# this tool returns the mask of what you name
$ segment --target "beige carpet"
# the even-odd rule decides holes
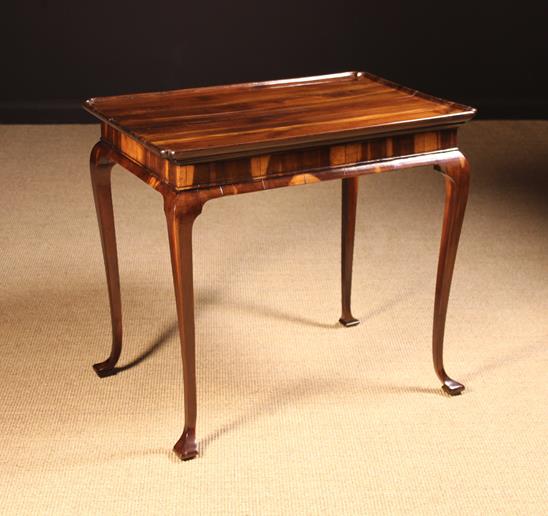
[[[113,174],[125,322],[125,348],[121,363],[130,366],[117,376],[99,380],[90,365],[107,356],[110,340],[106,286],[87,166],[88,152],[98,136],[98,126],[0,126],[0,351],[0,514],[360,514],[546,514],[547,507],[548,173],[548,122],[477,122],[462,131],[462,147],[471,159],[474,177],[449,308],[446,361],[448,372],[466,384],[465,394],[453,400],[442,393],[431,364],[430,343],[434,285],[443,196],[442,178],[426,169],[362,178],[355,260],[354,313],[363,323],[349,330],[339,326],[339,182],[332,182],[239,196],[209,202],[195,226],[200,459],[180,463],[170,450],[182,430],[182,379],[166,231],[160,195],[117,166]]]

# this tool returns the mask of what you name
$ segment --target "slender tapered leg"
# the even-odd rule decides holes
[[[122,339],[122,323],[121,300],[116,241],[111,191],[111,172],[114,162],[108,158],[108,149],[99,141],[92,150],[90,158],[90,172],[104,259],[107,280],[112,326],[112,343],[110,356],[106,361],[92,365],[99,378],[116,374],[117,370],[115,367],[121,353]]]
[[[353,317],[351,310],[351,297],[352,275],[353,256],[358,187],[359,177],[342,178],[342,215],[341,248],[341,282],[342,304],[342,314],[339,322],[347,327],[359,324],[359,320]]]
[[[465,157],[461,154],[459,158],[440,164],[435,168],[445,175],[445,203],[443,225],[438,266],[433,325],[433,360],[436,374],[443,383],[442,390],[451,395],[459,395],[464,389],[464,385],[450,378],[445,371],[443,363],[443,350],[445,323],[451,283],[461,229],[468,197],[469,183],[469,166]]]
[[[167,222],[174,285],[176,301],[183,368],[184,388],[185,425],[182,435],[174,447],[175,453],[183,460],[193,459],[198,453],[195,432],[197,411],[195,364],[195,342],[192,253],[192,229],[195,218],[200,214],[202,207],[200,201],[193,199],[192,194],[170,194],[165,197],[164,204]]]

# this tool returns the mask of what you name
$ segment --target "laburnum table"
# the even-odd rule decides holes
[[[185,419],[184,431],[173,449],[182,460],[191,459],[198,454],[195,431],[197,408],[196,397],[192,238],[193,223],[206,201],[223,196],[335,179],[342,179],[342,231],[341,260],[342,314],[339,322],[345,326],[357,325],[350,306],[355,223],[359,175],[430,165],[445,176],[445,206],[436,285],[433,330],[433,358],[435,370],[446,392],[451,395],[460,394],[465,386],[447,376],[443,363],[444,329],[451,281],[469,187],[469,167],[466,159],[457,148],[457,128],[476,114],[473,108],[425,95],[364,72],[349,72],[324,76],[96,98],[86,100],[83,107],[101,120],[101,138],[90,153],[91,177],[105,263],[111,314],[113,339],[109,359],[93,366],[100,378],[115,374],[122,343],[122,313],[110,176],[113,165],[119,164],[162,194],[167,224],[183,363]]]

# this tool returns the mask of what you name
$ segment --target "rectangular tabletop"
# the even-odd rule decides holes
[[[339,74],[275,81],[186,89],[162,92],[93,98],[84,103],[84,107],[110,127],[130,138],[154,154],[178,165],[271,152],[287,149],[356,140],[361,138],[423,129],[444,127],[463,122],[473,117],[475,109],[432,97],[363,72],[348,72]]]

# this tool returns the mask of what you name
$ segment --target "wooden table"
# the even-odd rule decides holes
[[[351,72],[314,77],[87,99],[83,107],[101,120],[101,139],[93,148],[90,159],[91,177],[105,263],[112,322],[112,347],[109,359],[93,366],[99,377],[115,374],[122,343],[122,314],[110,177],[113,165],[117,163],[163,194],[168,231],[183,363],[185,418],[184,432],[173,449],[181,459],[191,459],[198,454],[195,434],[196,416],[195,342],[192,249],[192,227],[205,202],[218,197],[335,179],[342,179],[342,247],[341,268],[342,306],[341,325],[352,326],[360,322],[352,316],[350,303],[358,176],[426,165],[431,165],[445,176],[445,206],[436,285],[433,330],[433,358],[435,370],[446,392],[451,395],[460,394],[465,386],[447,376],[443,364],[443,339],[450,286],[469,187],[469,167],[466,159],[457,148],[457,128],[475,115],[475,109],[425,95],[364,72]]]

